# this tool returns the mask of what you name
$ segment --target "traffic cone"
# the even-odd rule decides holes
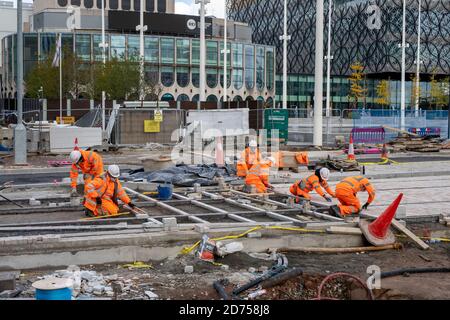
[[[352,135],[350,135],[350,138],[348,151],[347,160],[356,160],[354,152],[354,148]]]
[[[389,227],[394,217],[403,196],[403,193],[400,193],[399,195],[393,202],[376,220],[369,224],[368,220],[360,220],[359,225],[362,232],[365,237],[369,242],[375,246],[382,246],[391,244],[395,243],[395,237]]]
[[[384,142],[382,149],[381,159],[386,160],[384,159],[388,159],[388,150],[385,143]]]
[[[73,150],[79,150],[78,143],[78,139],[76,136],[75,140],[74,145],[75,143],[75,146]]]

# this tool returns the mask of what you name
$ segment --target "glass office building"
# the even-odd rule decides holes
[[[349,78],[352,73],[351,66],[358,62],[364,66],[362,86],[366,89],[365,97],[359,101],[358,107],[389,108],[398,108],[400,104],[401,55],[402,29],[402,0],[334,0],[331,24],[332,28],[331,39],[331,97],[333,108],[351,108]],[[420,108],[441,108],[434,103],[437,94],[448,96],[449,91],[448,78],[450,71],[450,0],[422,0],[421,10],[420,93]],[[288,106],[306,107],[311,105],[314,91],[315,35],[315,0],[288,1],[288,34],[292,37],[288,44]],[[276,46],[277,69],[277,101],[281,101],[282,85],[282,42],[278,37],[283,34],[283,0],[228,0],[230,18],[248,23],[253,29],[253,42]],[[412,0],[407,3],[406,18],[406,108],[413,108],[415,91],[413,79],[416,73],[416,61],[418,30],[418,0]],[[325,0],[324,57],[327,53],[328,0]],[[389,88],[389,94],[384,96],[390,103],[382,105],[378,104],[382,83]],[[326,73],[326,59],[323,66]]]

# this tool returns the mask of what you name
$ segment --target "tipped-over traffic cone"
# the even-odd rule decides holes
[[[348,152],[347,159],[350,160],[355,160],[354,148],[352,135],[350,135],[350,138]]]
[[[75,143],[74,141],[75,146],[73,150],[79,150],[78,143],[78,138],[75,138]]]
[[[368,220],[360,220],[359,226],[363,234],[368,241],[375,246],[382,246],[395,243],[395,237],[389,227],[401,201],[404,193],[400,193],[399,195],[393,202],[376,220],[369,224]]]
[[[384,143],[382,148],[381,159],[388,159],[389,155],[388,157],[388,150],[385,143]]]

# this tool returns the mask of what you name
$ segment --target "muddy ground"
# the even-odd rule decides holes
[[[117,294],[117,299],[148,299],[144,292],[149,290],[158,295],[158,299],[172,300],[187,299],[221,299],[212,285],[215,280],[226,279],[226,290],[229,294],[233,289],[261,275],[263,271],[273,265],[273,261],[254,257],[242,252],[229,255],[215,262],[228,265],[229,270],[223,270],[221,266],[199,260],[192,255],[183,255],[173,260],[167,260],[160,262],[146,262],[154,268],[138,269],[129,269],[117,264],[94,266],[78,266],[83,270],[94,270],[105,276],[117,276],[117,281],[124,283],[129,289]],[[420,250],[411,244],[406,244],[403,249],[376,252],[339,254],[286,253],[290,269],[294,267],[303,269],[303,274],[275,287],[267,289],[267,292],[255,299],[317,299],[317,290],[324,277],[336,272],[345,272],[357,276],[365,282],[369,275],[366,271],[368,266],[377,265],[384,272],[404,268],[439,267],[450,267],[450,248],[448,243],[435,243],[429,251]],[[450,273],[428,273],[407,275],[381,279],[381,289],[373,291],[375,299],[450,299]],[[321,296],[336,299],[367,299],[367,294],[357,281],[339,278],[326,284]],[[50,274],[55,270],[33,270],[24,271],[17,282],[17,287],[23,291],[18,298],[34,298],[34,291],[31,284],[41,276]],[[255,287],[241,294],[239,298],[248,299],[248,294],[261,288]],[[195,268],[193,274],[184,274],[185,265],[191,265]],[[94,299],[103,297],[92,295],[81,295],[82,299]]]

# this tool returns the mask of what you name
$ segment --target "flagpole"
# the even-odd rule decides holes
[[[60,52],[59,67],[59,74],[60,98],[60,124],[64,124],[63,118],[62,105],[62,47],[61,49],[62,43],[62,35],[60,32],[59,47]]]

